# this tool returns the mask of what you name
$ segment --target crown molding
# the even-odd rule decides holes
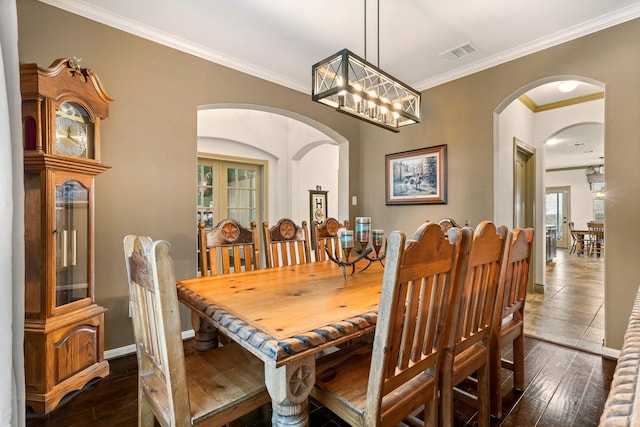
[[[569,106],[605,98],[605,92],[598,92],[591,94],[582,96],[546,104],[538,105],[525,94],[518,97],[518,100],[534,113],[536,113]]]
[[[163,45],[206,60],[289,88],[301,92],[310,93],[310,88],[298,81],[270,71],[239,59],[194,43],[182,38],[172,36],[157,29],[113,13],[82,0],[38,0],[41,2],[97,22]]]
[[[640,4],[636,4],[568,28],[545,37],[489,57],[484,60],[476,62],[419,82],[410,86],[417,90],[422,91],[487,69],[519,58],[590,34],[631,20],[640,17]]]
[[[158,43],[195,56],[292,89],[309,95],[311,91],[307,84],[270,71],[239,59],[188,41],[181,38],[171,36],[159,30],[113,13],[82,0],[38,0],[46,4]],[[531,42],[489,57],[485,59],[410,85],[419,92],[475,73],[592,33],[640,17],[640,4],[636,4],[585,22]]]

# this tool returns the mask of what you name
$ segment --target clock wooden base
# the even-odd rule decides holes
[[[68,393],[82,389],[93,378],[103,378],[109,374],[109,364],[103,359],[104,349],[103,329],[105,308],[92,304],[63,314],[51,317],[45,320],[25,319],[25,360],[26,404],[38,413],[47,413],[54,409]]]

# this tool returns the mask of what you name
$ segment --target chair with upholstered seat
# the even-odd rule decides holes
[[[192,425],[219,426],[230,422],[268,403],[270,399],[265,387],[263,363],[236,344],[230,345],[185,357],[182,340],[173,262],[169,254],[170,246],[166,241],[152,241],[149,237],[129,235],[123,241],[130,296],[133,307],[133,324],[138,366],[138,426],[153,426],[155,418],[162,427]]]
[[[449,427],[453,426],[453,397],[478,408],[478,426],[488,427],[490,416],[490,396],[489,357],[490,335],[497,292],[501,264],[505,254],[505,243],[510,236],[505,226],[497,228],[492,222],[484,221],[476,227],[468,253],[459,257],[465,265],[458,267],[458,274],[462,275],[454,292],[448,318],[446,345],[440,371],[440,382],[441,404],[440,421],[442,426]],[[475,390],[475,394],[458,386],[468,379]],[[477,372],[477,379],[470,376]]]
[[[269,226],[267,221],[263,222],[266,262],[268,268],[307,263],[311,262],[311,256],[308,225],[306,221],[302,221],[300,226],[296,225],[290,218],[282,218],[272,227]]]
[[[202,222],[198,223],[199,234],[200,261],[201,275],[206,276],[235,272],[256,270],[260,268],[259,247],[259,240],[255,221],[251,223],[250,229],[243,227],[236,221],[232,219],[221,220],[212,230],[206,230]]]
[[[441,354],[447,313],[458,257],[464,238],[459,229],[453,229],[446,240],[442,229],[436,223],[425,223],[417,230],[412,239],[405,241],[405,235],[398,231],[390,233],[387,244],[386,262],[373,344],[359,343],[319,359],[313,397],[352,426],[392,426],[407,418],[414,419],[411,414],[423,407],[425,424],[437,427],[438,375],[438,364]]]
[[[502,415],[502,380],[501,369],[505,368],[513,372],[513,389],[520,391],[524,391],[524,312],[532,251],[534,232],[531,228],[514,230],[507,249],[506,261],[501,267],[500,279],[494,314],[493,329],[491,335],[490,358],[490,375],[491,415],[500,419]],[[502,348],[512,343],[512,360],[502,359]]]
[[[328,259],[327,255],[327,251],[337,259],[341,259],[342,255],[340,249],[338,230],[342,228],[349,229],[349,221],[345,220],[343,224],[340,224],[335,218],[329,217],[321,224],[314,220],[313,223],[313,229],[315,257],[315,261],[323,261]]]

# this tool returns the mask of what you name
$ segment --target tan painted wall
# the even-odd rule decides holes
[[[310,96],[240,73],[31,0],[20,0],[18,4],[20,62],[49,66],[57,57],[82,57],[81,65],[93,69],[114,101],[111,105],[109,118],[102,123],[102,161],[113,168],[96,178],[96,252],[95,293],[97,303],[109,309],[105,317],[105,349],[111,349],[133,343],[132,326],[128,314],[128,293],[121,238],[130,233],[147,234],[155,238],[170,241],[178,279],[196,275],[195,185],[196,145],[196,109],[198,105],[225,102],[262,104],[297,112],[330,126],[351,141],[356,148],[359,140],[359,122],[310,100]],[[358,157],[353,155],[350,167],[358,169]],[[183,314],[183,326],[189,326],[186,310]]]
[[[605,146],[607,195],[605,213],[607,251],[605,263],[605,346],[620,349],[636,290],[640,282],[640,247],[635,242],[632,229],[640,213],[640,169],[637,165],[640,153],[640,58],[636,41],[640,38],[640,20],[635,20],[437,87],[423,92],[423,120],[421,124],[404,130],[395,135],[370,126],[362,126],[361,164],[369,166],[351,175],[368,184],[361,187],[361,210],[384,224],[387,229],[399,229],[410,232],[424,220],[449,216],[460,220],[469,219],[472,224],[493,217],[493,113],[500,103],[520,88],[533,81],[553,75],[579,75],[600,81],[606,84],[605,113]],[[449,155],[449,201],[448,205],[384,206],[384,154],[447,143]]]
[[[350,215],[365,214],[386,230],[398,229],[410,233],[424,220],[449,216],[474,223],[493,217],[493,112],[500,102],[527,83],[550,75],[577,74],[606,83],[605,153],[607,161],[607,188],[606,325],[607,346],[619,349],[640,274],[640,250],[625,227],[633,224],[640,211],[640,170],[636,166],[640,151],[640,60],[636,41],[640,36],[640,19],[425,91],[423,99],[423,122],[395,134],[354,120],[310,101],[309,96],[222,67],[30,0],[18,1],[20,61],[47,65],[58,57],[81,56],[84,65],[93,69],[115,101],[103,128],[103,162],[114,167],[96,179],[96,300],[109,309],[106,316],[106,349],[132,343],[131,323],[127,316],[127,293],[121,239],[130,231],[170,240],[178,277],[192,276],[195,271],[194,194],[183,189],[192,188],[195,181],[196,135],[196,106],[221,102],[242,102],[269,105],[302,113],[331,127],[350,140],[350,195],[358,195],[358,205]],[[384,206],[384,154],[448,143],[449,204],[431,206]]]

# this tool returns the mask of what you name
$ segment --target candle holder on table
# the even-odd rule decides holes
[[[383,265],[384,254],[380,255],[380,250],[384,243],[384,230],[377,230],[371,231],[371,217],[356,217],[356,230],[355,237],[358,241],[361,247],[357,251],[358,255],[352,260],[349,258],[354,247],[354,234],[353,230],[343,230],[340,234],[340,242],[344,256],[343,260],[338,258],[337,254],[333,255],[327,250],[326,251],[329,259],[342,267],[344,276],[346,281],[346,267],[350,265],[352,270],[351,274],[355,274],[355,267],[356,263],[363,259],[367,259],[369,261],[365,267],[359,271],[365,271],[373,262],[378,261]],[[373,247],[367,247],[372,233],[373,233]],[[371,252],[375,250],[375,257],[370,256]]]

